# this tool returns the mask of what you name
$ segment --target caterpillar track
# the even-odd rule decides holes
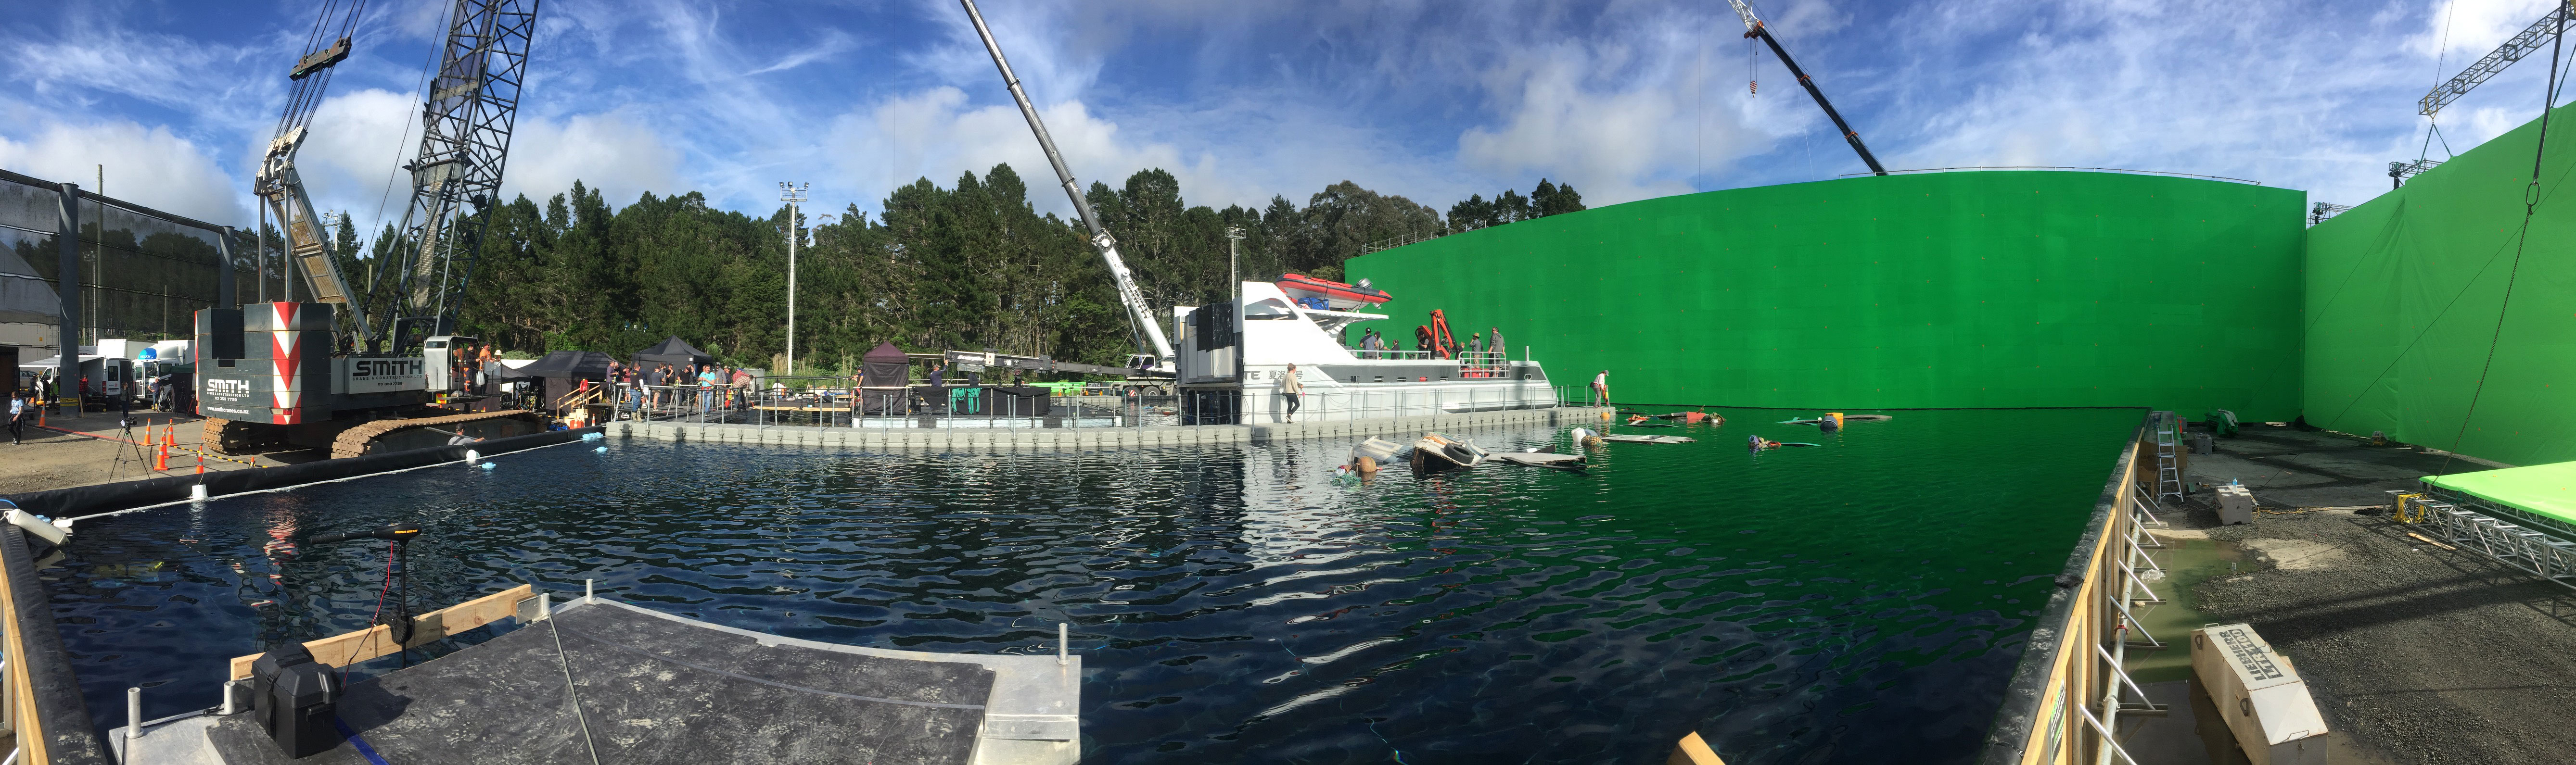
[[[377,420],[363,423],[341,432],[333,441],[331,457],[335,459],[359,456],[368,453],[370,447],[379,439],[389,434],[426,427],[450,426],[471,422],[532,416],[528,410],[503,410],[428,417]]]
[[[281,444],[282,429],[276,426],[209,417],[203,421],[202,445],[216,454],[237,456],[247,454],[259,447]]]

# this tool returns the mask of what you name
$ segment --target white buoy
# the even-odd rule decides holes
[[[203,502],[209,499],[209,491],[207,485],[200,483],[191,486],[191,500]]]
[[[478,452],[472,449],[469,449],[465,452],[464,463],[470,465],[479,462],[481,458]]]

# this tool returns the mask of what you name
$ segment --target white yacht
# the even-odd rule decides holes
[[[1195,424],[1270,424],[1290,421],[1286,398],[1280,388],[1292,363],[1305,391],[1294,421],[1305,422],[1554,407],[1559,397],[1537,361],[1508,358],[1508,351],[1457,352],[1444,359],[1428,350],[1356,350],[1344,335],[1353,323],[1391,318],[1383,314],[1316,308],[1299,302],[1273,282],[1245,282],[1232,312],[1224,305],[1175,308],[1173,317],[1174,371],[1184,422]]]

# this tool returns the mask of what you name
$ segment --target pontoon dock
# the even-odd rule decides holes
[[[301,760],[289,760],[252,719],[247,702],[229,716],[216,709],[148,723],[129,744],[122,726],[109,736],[130,762],[242,765],[253,763],[614,763],[807,762],[952,763],[959,765],[1061,765],[1077,760],[1080,656],[947,654],[857,647],[779,637],[677,617],[607,600],[578,598],[531,624],[447,656],[353,685],[340,697],[337,714],[351,736],[336,748]]]

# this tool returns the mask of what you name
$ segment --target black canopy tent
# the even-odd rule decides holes
[[[593,385],[604,385],[613,357],[605,353],[593,351],[554,351],[520,368],[503,370],[499,376],[502,381],[515,380],[542,379],[544,405],[550,408],[580,387],[581,381],[588,380]]]
[[[638,352],[631,358],[635,364],[666,364],[681,365],[714,363],[716,357],[673,335],[662,342]]]
[[[909,358],[891,342],[886,342],[862,355],[863,376],[861,384],[865,390],[862,400],[863,412],[871,414],[901,413],[905,408],[903,387],[909,382]]]

